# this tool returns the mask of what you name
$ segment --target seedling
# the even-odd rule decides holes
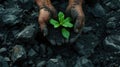
[[[74,24],[70,23],[71,19],[70,17],[65,18],[64,13],[63,12],[59,12],[58,15],[58,21],[53,19],[50,19],[50,25],[51,23],[54,27],[55,28],[59,28],[61,25],[63,27],[61,31],[62,32],[62,36],[67,39],[69,39],[70,35],[70,32],[65,28],[72,28],[74,26],[72,25]]]

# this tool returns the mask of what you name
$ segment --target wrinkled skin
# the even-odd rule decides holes
[[[39,12],[39,16],[38,20],[40,25],[40,28],[44,35],[47,35],[48,33],[47,26],[46,22],[47,23],[51,16],[52,17],[56,17],[57,13],[56,15],[56,10],[55,9],[51,3],[51,1],[49,0],[35,0],[40,9]],[[69,0],[69,4],[66,10],[66,13],[69,13],[67,14],[72,16],[71,17],[75,20],[74,29],[75,32],[79,33],[84,25],[85,19],[84,12],[83,14],[82,6],[83,0]]]
[[[66,10],[66,14],[67,12],[69,16],[70,15],[73,19],[75,22],[74,27],[74,31],[77,33],[81,32],[82,29],[84,25],[85,19],[84,13],[82,9],[83,0],[69,0],[69,4]]]
[[[42,31],[44,35],[47,35],[48,33],[47,26],[46,22],[47,23],[51,16],[52,17],[56,17],[57,13],[56,15],[56,10],[55,9],[51,3],[51,1],[49,0],[35,0],[40,9],[39,12],[38,23],[39,21],[41,31]]]

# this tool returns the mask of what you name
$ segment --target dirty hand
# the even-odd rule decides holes
[[[54,17],[58,14],[56,14],[56,10],[55,9],[51,3],[51,1],[49,0],[35,0],[40,9],[39,12],[38,23],[39,21],[41,31],[42,31],[45,37],[48,33],[47,24],[46,22],[48,22],[50,18],[50,17]]]
[[[84,25],[85,19],[84,13],[82,9],[82,0],[77,0],[79,2],[75,2],[77,1],[75,0],[69,0],[69,4],[66,10],[66,13],[72,17],[73,19],[74,22],[75,20],[74,30],[76,33],[80,33]]]

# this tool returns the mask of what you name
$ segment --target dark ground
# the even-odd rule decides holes
[[[84,9],[86,17],[86,23],[84,28],[82,34],[74,44],[63,44],[62,46],[52,45],[46,38],[42,36],[39,30],[38,25],[37,19],[38,15],[38,8],[34,2],[33,0],[0,0],[0,67],[120,67],[120,0],[101,0],[100,3],[103,7],[105,11],[105,16],[100,17],[96,17],[97,14],[101,14],[97,12],[95,16],[94,12],[97,10],[91,8],[86,4],[84,5]],[[64,8],[65,4],[60,4],[62,8],[63,6]],[[58,2],[54,2],[55,5]]]

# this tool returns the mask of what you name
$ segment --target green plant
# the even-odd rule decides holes
[[[71,24],[70,21],[71,23],[71,18],[69,17],[65,18],[64,13],[63,12],[59,12],[58,15],[58,21],[54,20],[55,19],[50,19],[50,25],[51,23],[54,27],[55,28],[59,28],[61,25],[63,27],[61,31],[62,32],[62,36],[67,39],[69,39],[70,35],[70,32],[65,28],[72,28],[73,26],[72,22]]]

